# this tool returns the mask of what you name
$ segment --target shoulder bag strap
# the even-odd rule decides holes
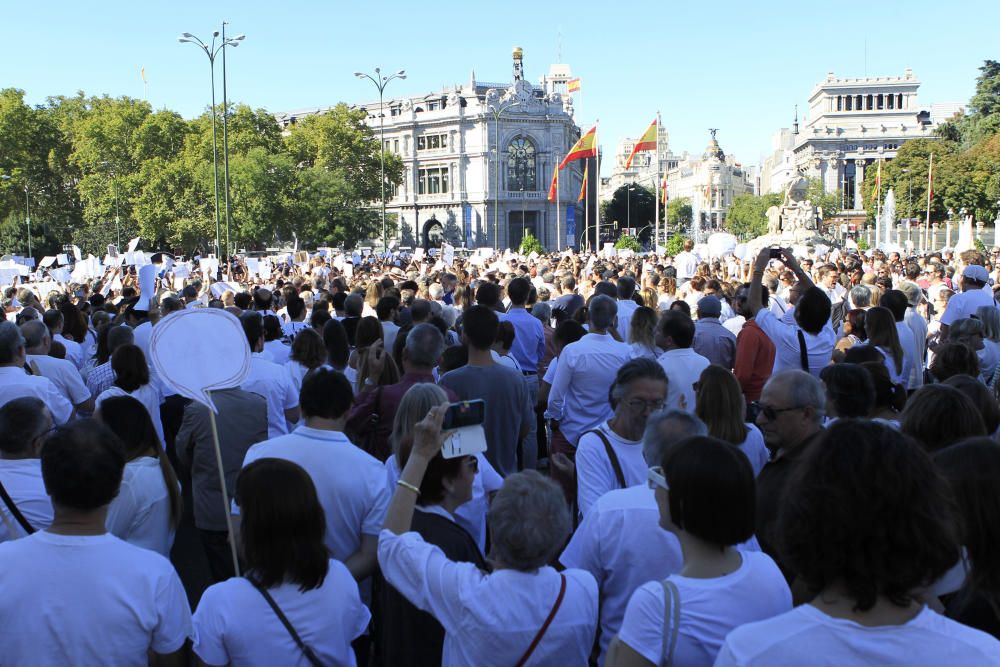
[[[810,372],[809,367],[808,352],[803,333],[801,329],[797,329],[797,334],[799,346],[801,369],[806,372]]]
[[[245,577],[262,595],[277,616],[289,634],[293,639],[308,661],[314,667],[322,667],[322,663],[313,651],[303,641],[299,635],[273,598],[266,589],[251,577]]]
[[[37,531],[24,516],[20,511],[0,481],[0,497],[10,512],[13,517],[24,530],[29,535]]]
[[[536,635],[525,653],[516,664],[516,667],[523,667],[531,656],[546,633],[561,605],[563,601],[566,589],[566,578],[564,574],[560,574],[561,581],[560,590],[555,602],[548,616]]]
[[[591,433],[596,434],[601,440],[604,446],[618,483],[618,487],[623,489],[627,486],[625,482],[623,471],[621,467],[619,459],[612,446],[609,440],[603,432],[598,429],[587,431],[584,435]]]
[[[664,599],[665,603],[663,637],[663,667],[671,667],[678,637],[680,606],[680,599],[679,592],[675,584],[667,578],[661,581],[664,591]]]

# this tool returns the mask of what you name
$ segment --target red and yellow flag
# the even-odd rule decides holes
[[[554,169],[552,178],[548,194],[548,201],[555,202],[557,198],[558,183],[558,179],[559,169]]]
[[[665,202],[668,200],[668,189],[666,175],[662,179],[661,185],[662,197],[662,201]]]
[[[596,132],[597,126],[595,125],[576,142],[562,161],[559,166],[560,171],[569,163],[576,160],[589,158],[597,156]]]
[[[580,192],[578,197],[578,201],[584,200],[586,196],[588,182],[589,164],[585,167]]]
[[[655,119],[635,144],[632,151],[625,164],[625,169],[629,169],[636,154],[641,151],[657,150],[657,120]]]
[[[581,89],[581,79],[578,77],[568,81],[568,92],[572,93],[575,92],[579,92]]]

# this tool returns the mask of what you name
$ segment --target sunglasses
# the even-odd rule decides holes
[[[783,408],[776,408],[757,402],[753,402],[751,405],[756,408],[757,414],[762,415],[770,421],[775,420],[779,414],[790,411],[803,409],[804,406],[798,406]]]
[[[647,476],[647,481],[650,489],[654,489],[658,486],[664,489],[668,489],[669,488],[667,484],[662,466],[653,466],[648,469]]]

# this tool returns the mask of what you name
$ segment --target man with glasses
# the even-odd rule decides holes
[[[785,488],[790,477],[809,446],[821,432],[826,400],[825,391],[822,382],[810,374],[797,370],[787,370],[773,376],[765,385],[759,401],[755,405],[757,414],[756,421],[772,454],[771,459],[762,469],[757,479],[757,497],[756,534],[763,551],[772,556],[790,579],[790,574],[784,566],[777,550],[777,521]]]
[[[0,485],[3,489],[0,505],[0,542],[18,538],[50,526],[53,516],[53,508],[42,479],[40,459],[41,445],[54,428],[52,417],[45,405],[39,398],[23,397],[12,400],[0,407]]]
[[[589,571],[597,581],[601,598],[599,639],[602,659],[611,640],[620,629],[629,598],[637,588],[648,581],[661,580],[681,570],[683,558],[676,535],[662,529],[659,524],[660,516],[653,489],[655,481],[606,492],[592,505],[560,557],[559,562],[567,568],[579,568]],[[662,410],[649,416],[642,440],[642,454],[646,464],[658,466],[670,446],[689,437],[707,435],[707,427],[699,418],[690,413],[677,410]],[[643,473],[643,480],[659,480],[664,484],[662,473],[646,469]]]

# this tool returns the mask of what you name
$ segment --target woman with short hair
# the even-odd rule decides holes
[[[324,365],[327,360],[327,352],[323,344],[322,336],[313,329],[308,328],[300,331],[292,341],[290,358],[285,368],[295,388],[296,396],[301,388],[302,382],[306,374]]]
[[[753,537],[755,514],[755,483],[752,470],[745,456],[729,443],[712,437],[696,436],[680,441],[668,449],[660,466],[649,469],[650,485],[654,487],[662,528],[677,535],[685,561],[682,570],[661,582],[650,582],[639,587],[630,598],[619,634],[610,647],[605,663],[609,667],[641,667],[652,665],[712,666],[727,634],[736,627],[775,616],[792,608],[792,595],[782,573],[771,557],[761,551],[740,551],[735,546]]]
[[[508,476],[489,509],[493,572],[487,574],[470,563],[456,563],[410,530],[414,506],[430,462],[443,448],[441,425],[448,406],[436,406],[413,428],[414,444],[389,507],[378,547],[378,559],[386,580],[417,607],[431,613],[446,630],[441,664],[445,667],[463,665],[586,664],[594,642],[598,610],[598,589],[592,574],[573,568],[560,573],[548,565],[556,558],[571,531],[571,517],[562,492],[556,484],[533,470]]]
[[[660,352],[657,348],[655,342],[655,331],[657,320],[657,311],[647,306],[641,306],[635,309],[630,322],[628,342],[631,346],[631,358],[644,357],[655,361],[658,357]]]
[[[239,472],[234,500],[241,510],[240,551],[246,566],[244,577],[236,577],[209,587],[203,594],[192,620],[194,652],[205,665],[261,665],[296,664],[353,665],[357,663],[350,643],[366,631],[371,615],[360,599],[357,584],[344,564],[332,558],[324,542],[326,517],[310,476],[299,465],[283,459],[263,458],[249,464]]]
[[[922,387],[909,398],[901,416],[901,430],[923,446],[926,451],[934,452],[965,438],[988,435],[981,414],[971,399],[956,388],[945,384],[933,384]]]
[[[745,454],[756,478],[770,457],[762,434],[755,424],[746,421],[746,403],[738,381],[731,371],[718,365],[709,365],[702,371],[697,384],[695,413],[707,426],[709,435],[736,446]]]
[[[104,399],[95,416],[120,438],[125,447],[126,462],[120,491],[109,507],[106,523],[109,532],[130,543],[155,551],[168,558],[182,511],[181,489],[175,472],[158,438],[152,421],[140,402],[131,396],[114,396]]]
[[[161,445],[165,446],[164,433],[160,413],[160,406],[164,401],[162,390],[158,382],[151,377],[145,356],[138,346],[130,344],[118,346],[111,357],[111,366],[115,376],[113,385],[99,394],[95,402],[95,409],[99,409],[105,399],[116,396],[131,396],[139,401],[145,408],[152,422]]]
[[[922,591],[960,559],[947,486],[928,456],[911,439],[891,428],[865,420],[839,420],[822,434],[819,441],[807,451],[789,480],[780,521],[785,558],[805,588],[815,596],[810,602],[771,619],[742,626],[728,635],[715,667],[789,665],[879,665],[883,666],[992,665],[1000,663],[1000,641],[939,615],[921,602]]]

